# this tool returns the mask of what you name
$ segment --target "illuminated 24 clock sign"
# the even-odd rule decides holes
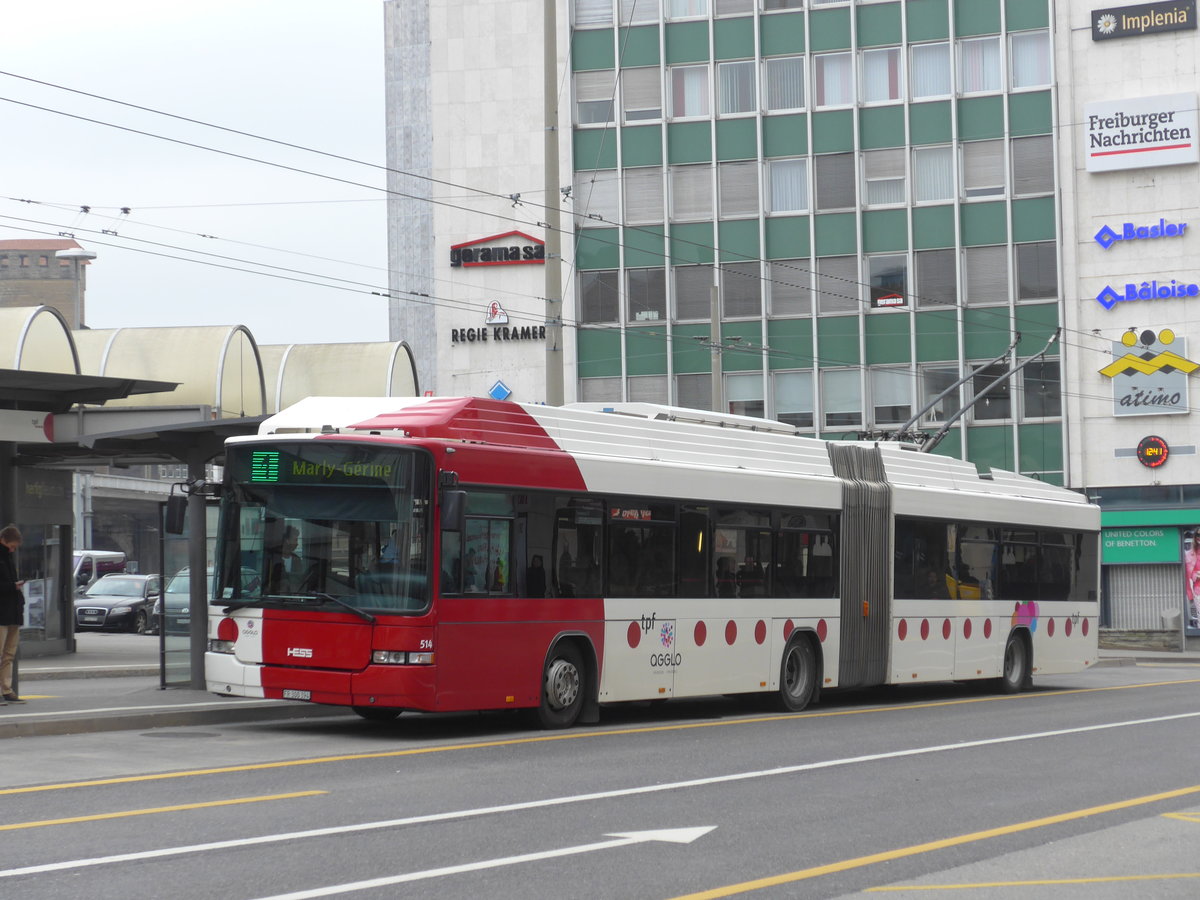
[[[1142,465],[1149,468],[1156,468],[1161,466],[1166,462],[1169,455],[1169,447],[1166,441],[1158,436],[1152,435],[1144,438],[1139,442],[1136,450],[1137,458]]]

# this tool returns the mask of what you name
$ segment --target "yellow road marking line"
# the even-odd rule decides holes
[[[476,750],[560,741],[595,740],[613,737],[706,728],[737,727],[784,721],[900,712],[987,702],[1017,702],[1069,695],[1200,683],[1200,678],[1177,681],[1072,689],[1034,693],[967,698],[902,705],[896,704],[853,709],[810,712],[719,721],[648,726],[600,731],[587,731],[425,747],[245,764],[174,772],[159,773],[0,789],[0,796],[85,787],[116,785],[210,775],[257,771],[340,762],[395,758],[463,750]]]
[[[805,869],[680,896],[673,900],[711,900],[801,881],[890,861],[1063,823],[1101,814],[1200,793],[1200,785],[1179,789],[1082,809],[991,829],[965,834]]]
[[[89,815],[0,825],[0,831],[11,831],[48,826],[107,820],[172,812],[237,805],[314,796],[326,794],[328,791],[315,790],[309,791],[193,803],[170,806]]]
[[[1011,887],[1088,884],[1199,878],[1200,873],[1175,873],[1125,876],[1089,877],[1079,878],[954,884],[925,884],[910,887],[898,886],[883,886],[870,888],[865,892],[886,892],[929,891],[959,889],[980,889],[1004,887]]]
[[[1168,818],[1177,819],[1194,823],[1200,823],[1200,813],[1164,813],[1163,817]]]

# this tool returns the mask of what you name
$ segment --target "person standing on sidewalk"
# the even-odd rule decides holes
[[[4,696],[0,703],[24,703],[14,690],[12,683],[13,662],[17,651],[20,629],[23,623],[25,599],[22,590],[24,582],[18,579],[15,553],[22,543],[21,533],[15,525],[10,524],[0,530],[0,687]]]

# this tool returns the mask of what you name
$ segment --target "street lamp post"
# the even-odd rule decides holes
[[[56,252],[56,259],[68,259],[73,261],[74,267],[75,294],[74,307],[74,313],[72,319],[72,330],[81,330],[83,323],[82,307],[83,299],[83,289],[82,262],[97,259],[97,253],[83,248],[77,247]]]

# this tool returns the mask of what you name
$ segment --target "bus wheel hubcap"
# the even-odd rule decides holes
[[[546,677],[546,694],[550,705],[555,708],[560,709],[568,707],[574,703],[579,693],[579,674],[575,666],[566,661],[559,659],[553,662],[548,669]]]

